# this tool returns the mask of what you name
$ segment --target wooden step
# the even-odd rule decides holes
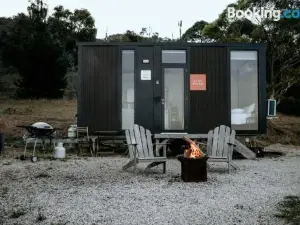
[[[250,159],[256,159],[256,154],[240,142],[241,141],[235,140],[236,147],[235,145],[234,150],[235,150],[245,157],[245,158]]]

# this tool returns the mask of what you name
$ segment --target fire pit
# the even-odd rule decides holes
[[[181,162],[181,177],[184,182],[203,182],[207,181],[207,161],[208,157],[202,152],[195,142],[186,137],[182,138],[188,143],[185,145],[184,154],[180,155],[176,158]]]

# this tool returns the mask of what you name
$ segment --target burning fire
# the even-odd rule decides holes
[[[190,139],[186,137],[184,137],[184,140],[188,142],[188,145],[189,147],[185,149],[184,153],[184,157],[189,158],[201,158],[205,157],[205,155],[200,149],[195,142]]]

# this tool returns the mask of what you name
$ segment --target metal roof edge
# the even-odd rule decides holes
[[[186,46],[188,47],[193,46],[214,47],[262,47],[266,47],[266,43],[217,43],[219,42],[213,43],[197,43],[177,42],[110,42],[100,41],[97,41],[93,42],[76,42],[77,46],[128,46],[143,46],[147,45],[154,46],[172,46],[176,47],[177,46]]]

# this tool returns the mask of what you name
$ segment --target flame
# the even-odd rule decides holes
[[[185,149],[185,157],[190,158],[201,158],[205,156],[205,155],[199,148],[195,143],[191,143],[190,145],[189,143],[189,148],[187,149]]]

